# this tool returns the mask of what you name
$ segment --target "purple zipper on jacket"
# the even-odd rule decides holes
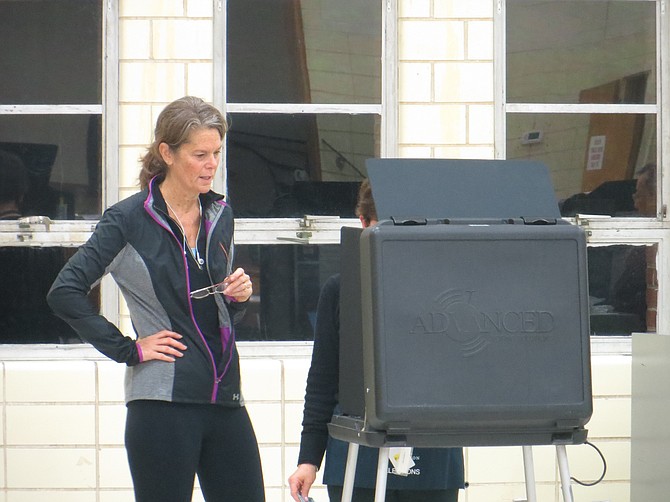
[[[207,350],[212,366],[214,381],[210,402],[214,405],[218,396],[218,390],[220,383],[226,374],[232,360],[233,348],[231,345],[229,358],[221,375],[217,374],[216,362],[213,354],[195,318],[193,309],[192,300],[190,295],[191,289],[189,274],[188,259],[183,244],[168,225],[164,225],[157,217],[151,209],[153,209],[150,200],[154,200],[153,193],[153,183],[155,179],[154,177],[148,185],[149,194],[144,203],[145,209],[152,219],[160,226],[167,230],[177,243],[178,247],[182,250],[187,290],[187,298],[189,309],[191,319],[203,343]],[[228,329],[228,334],[224,333],[227,329],[225,325],[221,330],[222,342],[229,341],[232,330]],[[206,232],[211,227],[206,224]],[[224,343],[223,348],[225,353],[226,344]]]

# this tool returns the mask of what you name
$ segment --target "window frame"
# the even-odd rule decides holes
[[[382,33],[381,104],[316,104],[294,103],[227,103],[226,92],[226,4],[226,0],[220,0],[214,8],[214,58],[213,62],[214,86],[214,105],[225,113],[249,113],[312,114],[376,114],[380,116],[381,123],[380,146],[380,157],[395,157],[397,150],[397,123],[398,119],[397,92],[397,0],[377,0],[382,11]],[[236,219],[236,229],[244,231],[245,226],[251,224],[257,231],[261,231],[258,221],[267,222],[267,231],[272,232],[276,218],[257,218],[253,224],[247,219]],[[214,189],[222,193],[226,193],[226,171],[225,166],[217,172],[217,178],[214,183]],[[300,231],[301,219],[293,219],[296,231]],[[329,243],[339,243],[338,239]],[[222,157],[225,163],[225,151]],[[285,222],[292,219],[281,219]]]
[[[226,90],[226,44],[227,0],[221,0],[215,4],[213,16],[213,36],[214,40],[213,63],[213,104],[225,113],[262,114],[274,113],[281,114],[377,114],[380,118],[380,157],[396,157],[398,148],[398,65],[397,50],[398,0],[377,0],[381,11],[382,32],[381,85],[381,102],[377,104],[353,104],[265,103],[250,103],[228,102]],[[340,229],[345,226],[360,227],[360,220],[334,216],[319,216],[305,215],[301,218],[235,218],[235,241],[237,245],[246,244],[276,245],[283,244],[323,245],[340,243]],[[213,186],[214,190],[220,193],[227,193],[225,141],[224,143],[223,164],[217,173]],[[247,342],[256,344],[267,343],[282,346],[299,342],[278,340],[270,342]]]
[[[101,116],[102,157],[101,162],[101,210],[118,201],[119,197],[119,170],[108,166],[119,166],[119,114],[118,110],[119,94],[118,84],[119,78],[119,9],[118,0],[96,0],[100,2],[102,16],[101,35],[102,94],[100,103],[93,105],[70,104],[52,105],[18,105],[12,104],[0,105],[0,115],[52,115],[75,114],[96,114]],[[39,217],[32,217],[19,221],[10,221],[0,222],[0,246],[54,246],[75,247],[84,243],[90,236],[97,222],[92,220],[51,220]],[[112,279],[105,277],[102,282],[101,293],[101,309],[112,323],[119,320],[119,302],[117,289],[112,286]]]
[[[670,133],[670,105],[668,98],[670,94],[670,17],[665,0],[627,0],[631,1],[654,2],[656,7],[656,42],[657,98],[655,104],[578,104],[506,103],[506,1],[497,0],[494,15],[494,77],[495,97],[494,127],[495,158],[506,159],[506,119],[508,114],[521,113],[571,113],[590,114],[594,113],[641,114],[652,114],[656,116],[657,134],[657,187],[657,218],[593,217],[577,217],[564,219],[585,228],[588,246],[597,246],[621,244],[638,245],[658,245],[656,261],[658,284],[656,333],[666,333],[670,325],[670,313],[664,307],[670,286],[670,252],[667,239],[670,222],[667,217],[667,201],[670,196],[670,186],[664,173],[670,171],[670,143],[667,139]],[[611,345],[610,341],[603,339],[602,343]],[[593,337],[614,339],[618,337]]]
[[[295,103],[231,103],[226,100],[226,1],[217,2],[214,11],[214,104],[225,113],[331,114],[377,114],[381,119],[380,153],[382,157],[395,156],[397,148],[397,0],[378,0],[382,15],[382,33],[381,104],[317,104]],[[317,216],[305,215],[301,218],[236,218],[235,244],[258,244],[262,245],[291,244],[315,245],[340,244],[340,229],[344,226],[360,227],[358,219],[341,218],[337,216]],[[216,191],[227,193],[225,165],[219,170],[214,185]],[[278,341],[269,343],[283,344],[295,342]],[[225,151],[223,157],[225,163]]]

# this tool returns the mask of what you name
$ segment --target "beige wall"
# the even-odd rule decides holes
[[[493,0],[448,1],[416,0],[399,0],[399,156],[410,158],[470,158],[489,159],[494,157],[493,13]]]

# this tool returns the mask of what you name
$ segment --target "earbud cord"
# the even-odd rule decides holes
[[[202,207],[199,197],[198,199],[199,215],[198,230],[196,238],[196,244],[195,248],[190,248],[187,241],[186,236],[185,228],[181,222],[177,214],[168,202],[169,201],[165,200],[166,205],[173,214],[176,222],[180,229],[182,233],[183,244],[184,254],[186,254],[186,250],[189,250],[199,268],[202,270],[202,265],[204,264],[204,260],[200,257],[198,248],[197,246],[199,239],[201,225],[202,211]]]

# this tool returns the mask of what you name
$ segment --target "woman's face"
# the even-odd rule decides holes
[[[212,183],[219,164],[222,144],[222,139],[217,130],[212,128],[203,128],[192,131],[188,140],[175,150],[171,149],[164,142],[160,146],[160,151],[168,167],[166,178],[172,183],[178,184],[182,190],[194,195],[208,192],[211,188]]]

